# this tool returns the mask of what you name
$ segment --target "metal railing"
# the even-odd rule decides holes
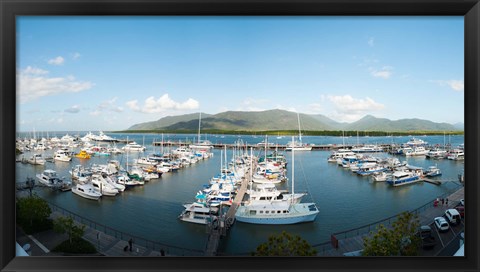
[[[339,232],[332,234],[338,239],[343,239],[358,236],[364,234],[368,234],[372,231],[375,231],[381,225],[387,227],[391,227],[392,225],[402,213],[400,213],[393,216],[362,226],[344,231]],[[409,212],[417,215],[422,212],[434,206],[434,201],[438,198],[443,198],[448,196],[454,192],[447,192],[433,199],[425,204],[414,210]]]
[[[338,240],[343,239],[350,238],[362,235],[369,235],[372,231],[376,231],[381,224],[387,228],[392,226],[392,225],[402,213],[398,214],[390,217],[365,225],[355,228],[339,232],[333,233],[331,236],[331,241],[327,241],[322,243],[312,245],[312,247],[316,248],[318,253],[324,252],[332,249],[338,246]],[[423,205],[410,212],[416,215],[434,206],[434,201],[440,198],[444,198],[450,195],[459,189],[457,187],[455,190],[445,193],[435,198]]]
[[[181,256],[200,256],[204,254],[203,250],[192,249],[175,246],[147,239],[134,235],[121,231],[103,224],[99,223],[67,210],[55,204],[48,202],[49,206],[51,207],[52,211],[56,211],[61,213],[62,215],[72,217],[73,220],[90,228],[111,236],[116,238],[122,240],[128,241],[129,239],[133,239],[134,243],[140,246],[142,246],[150,250],[160,252],[162,249],[166,255]]]

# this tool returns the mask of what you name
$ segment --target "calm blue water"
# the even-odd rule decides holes
[[[381,182],[374,183],[368,178],[359,176],[332,163],[327,162],[330,151],[295,152],[295,192],[308,191],[309,195],[304,198],[303,202],[315,201],[320,211],[315,222],[302,224],[282,226],[271,226],[253,225],[237,222],[231,229],[228,236],[222,240],[221,250],[233,255],[251,252],[260,243],[264,241],[272,234],[283,230],[300,235],[312,244],[318,244],[329,240],[332,233],[361,226],[407,210],[411,210],[423,205],[440,195],[456,188],[456,184],[448,181],[440,186],[425,183],[421,183],[395,188]],[[214,150],[214,157],[183,169],[175,173],[166,173],[158,180],[151,181],[142,187],[135,187],[122,193],[115,197],[104,197],[99,201],[86,200],[69,192],[52,192],[44,188],[35,188],[39,195],[64,208],[90,219],[128,233],[166,244],[194,249],[203,250],[207,238],[204,226],[179,221],[177,217],[183,209],[182,203],[194,201],[195,193],[215,175],[220,171],[220,150]],[[95,157],[90,160],[82,161],[74,158],[72,163],[48,163],[44,166],[35,166],[17,163],[16,174],[16,182],[24,182],[27,177],[33,177],[47,168],[55,169],[62,176],[68,177],[68,171],[76,164],[104,163],[108,159],[116,159],[124,163],[127,159],[122,155],[109,158]],[[441,179],[456,180],[459,173],[463,173],[464,163],[447,160],[429,160],[421,157],[411,158],[400,157],[400,161],[407,160],[409,164],[426,168],[436,163],[443,173]],[[112,134],[107,135],[120,139],[128,138],[147,145],[147,153],[159,152],[161,147],[151,147],[152,141],[161,141],[161,135],[145,134]],[[264,140],[264,136],[202,135],[202,140],[206,138],[214,143],[232,143],[240,139],[247,143],[257,143]],[[368,143],[406,143],[411,137],[352,137],[345,139],[345,144]],[[303,137],[304,142],[316,144],[342,144],[342,137]],[[164,135],[164,141],[171,140],[194,141],[197,135]],[[432,144],[444,145],[444,135],[418,137]],[[455,146],[464,142],[464,136],[446,136],[445,141]],[[268,142],[283,144],[289,141],[290,137],[279,139],[273,135]],[[283,188],[289,189],[292,184],[282,184]],[[289,163],[291,159],[291,153],[286,153]],[[391,156],[381,152],[378,156]],[[137,158],[130,155],[129,160]],[[65,134],[57,133],[59,137]],[[53,151],[46,151],[47,155]],[[229,150],[228,157],[232,156]]]

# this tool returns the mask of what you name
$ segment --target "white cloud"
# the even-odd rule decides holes
[[[392,74],[393,67],[389,66],[384,66],[379,70],[371,68],[369,69],[371,73],[372,76],[377,77],[383,78],[386,79],[390,78]]]
[[[374,37],[370,37],[368,41],[368,45],[371,47],[375,46],[374,45]]]
[[[363,67],[374,65],[376,65],[380,62],[379,60],[374,58],[365,57],[360,60],[361,62],[357,64],[358,66]],[[357,59],[357,57],[354,57],[354,59]]]
[[[92,88],[94,84],[87,81],[84,82],[76,80],[74,76],[62,77],[50,77],[46,76],[49,72],[41,69],[28,66],[26,69],[17,72],[17,93],[20,103],[28,102],[36,99],[40,97],[55,95],[63,93],[71,93],[80,92]]]
[[[93,116],[99,116],[102,112],[98,110],[96,110],[89,113],[89,114]]]
[[[24,75],[25,74],[34,75],[44,75],[49,73],[48,71],[40,69],[41,68],[30,67],[32,66],[26,66],[28,67],[23,70]]]
[[[75,60],[79,59],[81,56],[81,54],[77,52],[76,52],[72,54],[72,59]]]
[[[76,105],[73,106],[67,109],[65,109],[65,112],[70,113],[78,113],[80,110],[80,106]]]
[[[65,59],[63,57],[59,56],[58,57],[48,60],[48,63],[52,65],[62,65],[64,63]]]
[[[368,97],[364,99],[356,99],[349,95],[335,96],[330,95],[326,97],[329,101],[333,103],[335,111],[329,115],[336,120],[343,122],[350,122],[355,121],[359,119],[365,115],[377,111],[382,111],[385,107],[384,105],[376,102],[372,99]]]
[[[126,105],[132,110],[144,113],[158,113],[163,112],[167,110],[188,110],[195,109],[199,108],[199,102],[191,98],[189,98],[185,101],[181,103],[175,101],[170,98],[168,94],[163,94],[160,98],[156,99],[152,96],[147,98],[144,102],[143,106],[138,106],[138,100],[134,100],[126,102]]]
[[[446,86],[445,85],[449,87],[455,91],[462,92],[464,91],[464,81],[462,80],[436,80],[432,81],[442,86]]]
[[[118,99],[118,97],[114,97],[110,99],[102,102],[97,106],[95,110],[90,112],[90,115],[94,116],[98,116],[107,111],[111,111],[115,112],[120,113],[124,111],[124,108],[115,104]]]

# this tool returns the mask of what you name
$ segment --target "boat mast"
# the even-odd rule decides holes
[[[294,153],[294,148],[292,148],[292,190],[291,203],[293,203],[294,197],[294,155],[295,151]],[[292,142],[294,137],[292,135]]]
[[[164,135],[162,132],[161,150],[161,153],[163,157],[164,151]]]
[[[265,137],[265,158],[264,163],[265,161],[265,167],[267,164],[267,149],[268,139],[266,134]]]
[[[301,135],[301,131],[300,122],[299,113],[297,112],[298,125],[299,129],[299,140],[300,144],[302,142]],[[293,140],[292,141],[293,143]]]
[[[224,153],[225,157],[225,163],[224,161],[225,167],[225,174],[227,174],[228,165],[227,156],[227,147],[228,146],[224,145],[224,149],[225,149]]]
[[[200,143],[200,139],[201,123],[201,111],[199,114],[199,121],[198,134],[197,139],[199,145]]]
[[[128,159],[129,147],[126,151],[126,167],[127,169],[126,170],[128,175],[128,165],[129,167],[128,163]],[[129,144],[128,135],[127,137],[127,146]]]
[[[250,196],[252,193],[253,187],[252,189],[253,183],[253,147],[251,147],[250,158],[250,185],[249,183],[250,187]],[[247,149],[247,153],[248,155],[248,151]]]
[[[444,132],[444,148],[443,146],[444,150],[446,150],[446,139],[445,130]]]

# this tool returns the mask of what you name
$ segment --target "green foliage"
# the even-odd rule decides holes
[[[19,198],[16,204],[16,219],[18,224],[21,225],[26,233],[29,234],[45,230],[51,228],[51,221],[48,219],[51,213],[51,210],[47,202],[39,197],[34,195],[29,197]]]
[[[97,251],[94,245],[87,241],[81,238],[76,238],[71,241],[67,240],[63,242],[57,246],[51,251],[56,252],[60,252],[76,254],[92,254],[97,253]]]
[[[269,237],[267,242],[261,244],[257,247],[256,251],[251,254],[254,256],[315,256],[317,252],[316,249],[312,248],[310,244],[299,236],[290,234],[284,231],[278,235],[272,235]]]
[[[53,224],[53,228],[55,232],[62,233],[66,233],[68,234],[70,243],[71,243],[75,240],[81,239],[83,235],[85,230],[85,226],[83,225],[76,225],[72,218],[70,217],[59,217],[54,220]]]
[[[418,249],[421,242],[419,237],[415,234],[419,226],[418,216],[408,212],[403,212],[392,225],[392,228],[387,228],[382,225],[379,226],[376,233],[372,233],[372,237],[364,237],[364,249],[362,253],[365,256],[414,256],[418,255]]]

